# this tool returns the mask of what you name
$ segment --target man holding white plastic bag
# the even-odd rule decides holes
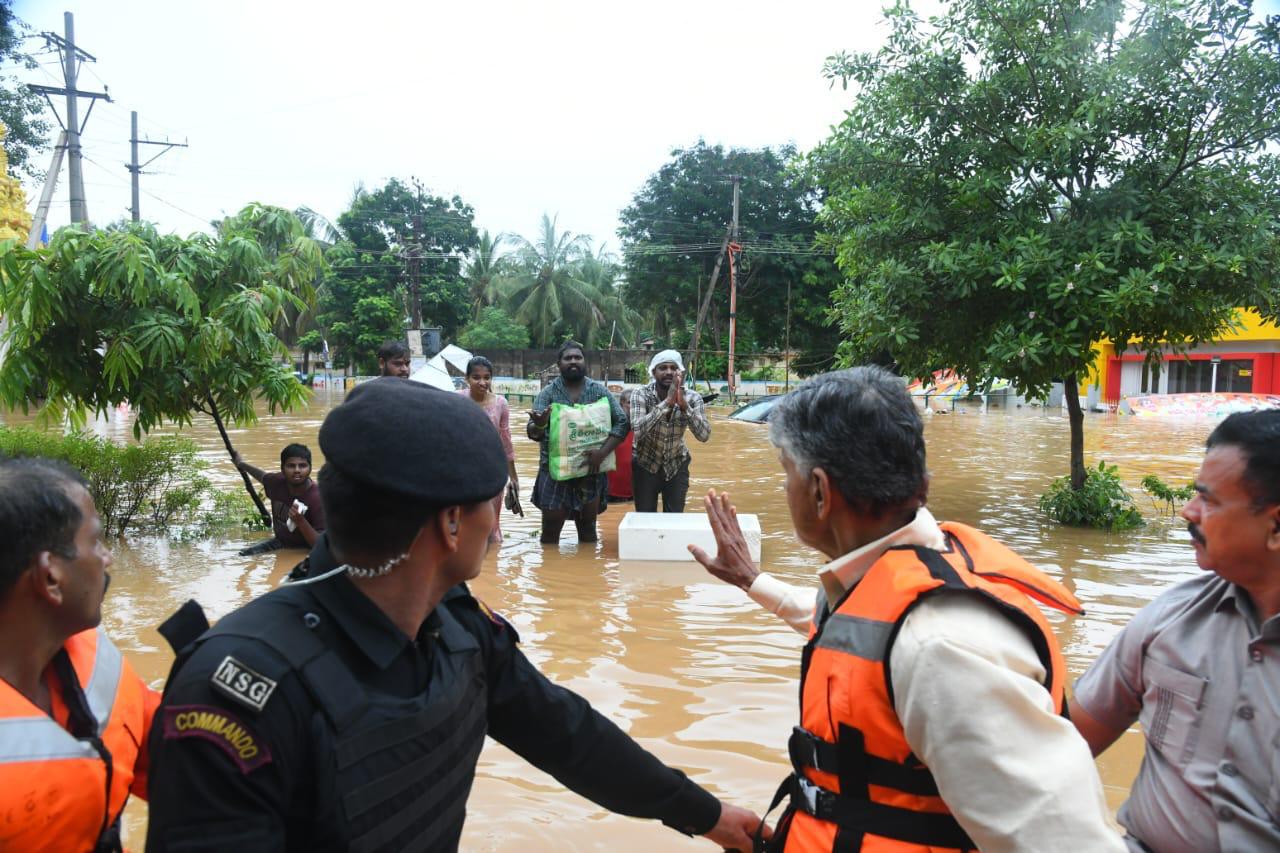
[[[569,340],[560,347],[557,360],[560,376],[547,385],[535,400],[527,430],[528,437],[541,444],[538,474],[533,487],[532,503],[542,511],[541,543],[557,544],[565,521],[572,518],[577,528],[579,542],[597,541],[596,517],[607,504],[607,472],[614,466],[613,450],[625,437],[629,428],[627,417],[605,385],[586,377],[583,345]],[[604,417],[605,406],[608,410],[607,423]]]

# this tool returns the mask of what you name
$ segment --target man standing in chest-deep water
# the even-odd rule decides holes
[[[683,386],[684,370],[680,353],[674,350],[665,350],[652,357],[649,368],[652,381],[648,386],[636,389],[632,394],[629,414],[634,438],[632,461],[632,482],[636,512],[656,512],[658,496],[662,496],[664,512],[683,513],[689,486],[690,453],[684,439],[686,427],[700,443],[709,441],[711,429],[700,394]]]
[[[1142,767],[1118,816],[1131,850],[1164,853],[1280,850],[1280,410],[1232,414],[1213,431],[1195,484],[1197,495],[1182,509],[1202,575],[1170,588],[1141,610],[1077,682],[1071,717],[1097,755],[1109,746],[1136,720],[1140,722],[1146,746]]]
[[[539,467],[531,500],[542,512],[541,543],[558,544],[564,523],[572,517],[577,528],[579,542],[585,543],[597,541],[596,518],[607,503],[607,474],[599,472],[599,467],[625,437],[629,428],[627,417],[605,385],[587,377],[583,347],[573,340],[560,346],[557,360],[560,375],[544,388],[535,400],[527,428],[527,437],[540,443]],[[602,399],[609,400],[611,429],[603,445],[588,454],[588,473],[581,477],[560,481],[554,480],[549,472],[548,429],[552,404],[587,405]]]
[[[312,468],[310,450],[305,445],[294,443],[286,446],[281,452],[280,472],[267,472],[246,462],[237,450],[232,457],[237,468],[262,483],[264,492],[272,507],[273,537],[239,551],[240,556],[260,554],[285,548],[311,548],[315,543],[319,533],[325,526],[324,512],[318,488],[310,476]]]

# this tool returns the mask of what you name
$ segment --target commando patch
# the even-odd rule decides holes
[[[166,740],[189,738],[198,738],[214,744],[230,757],[243,775],[271,761],[270,749],[246,725],[233,714],[223,709],[212,706],[198,705],[182,705],[164,707],[163,736]]]
[[[225,696],[258,712],[262,711],[277,685],[276,681],[264,677],[228,654],[218,666],[211,679],[212,686]]]

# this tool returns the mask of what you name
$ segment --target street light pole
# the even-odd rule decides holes
[[[1221,362],[1221,357],[1216,355],[1211,358],[1211,394],[1216,394],[1216,388],[1218,369]]]

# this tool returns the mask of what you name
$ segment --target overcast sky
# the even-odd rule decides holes
[[[729,146],[815,145],[840,118],[849,96],[821,78],[823,59],[834,51],[872,48],[884,34],[877,3],[848,0],[773,2],[523,2],[487,0],[468,2],[189,2],[141,0],[37,2],[17,0],[14,12],[37,31],[63,32],[63,11],[74,13],[76,43],[99,60],[84,66],[78,88],[98,92],[107,84],[114,102],[97,104],[84,131],[85,178],[90,217],[101,224],[128,215],[129,110],[138,110],[142,136],[191,143],[159,158],[142,178],[142,215],[169,230],[188,233],[253,201],[311,207],[332,218],[342,211],[358,181],[373,189],[389,178],[416,176],[436,194],[458,194],[475,208],[477,226],[534,237],[542,213],[558,214],[560,227],[617,246],[617,214],[646,179],[668,159],[672,148],[704,140]],[[33,82],[62,85],[55,56],[45,55],[43,69],[21,75]],[[50,218],[52,227],[68,222],[65,171]],[[32,209],[40,187],[27,186]]]
[[[543,211],[558,216],[560,227],[617,247],[617,214],[647,177],[669,159],[671,149],[705,141],[744,148],[791,143],[807,150],[840,120],[850,96],[820,77],[824,58],[835,52],[873,49],[887,33],[876,0],[586,2],[582,0],[479,0],[444,2],[240,0],[16,0],[15,13],[37,31],[63,32],[63,11],[75,14],[76,43],[99,60],[84,66],[78,88],[97,92],[107,85],[115,102],[97,104],[84,136],[86,192],[91,219],[102,224],[128,214],[129,110],[138,110],[142,136],[191,143],[159,158],[142,178],[142,214],[165,229],[188,233],[253,201],[313,208],[332,219],[344,209],[357,182],[373,190],[391,177],[416,176],[438,195],[458,194],[475,209],[477,226],[534,237]],[[32,82],[63,85],[54,55],[44,55],[42,69],[21,74]],[[65,173],[49,220],[54,227],[69,221]],[[1263,0],[1254,11],[1276,13],[1280,0]],[[934,11],[936,2],[921,0],[916,8]],[[32,208],[41,188],[27,186]],[[159,149],[142,145],[144,160]]]

